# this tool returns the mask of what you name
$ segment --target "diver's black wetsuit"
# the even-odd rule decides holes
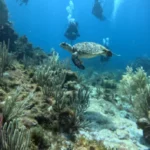
[[[72,40],[76,40],[80,35],[78,31],[78,23],[76,22],[70,22],[68,27],[64,35],[65,37],[72,41]]]
[[[92,10],[92,14],[98,18],[98,19],[103,20],[106,18],[103,16],[103,10],[101,5],[99,1],[97,0],[95,0],[95,2]]]

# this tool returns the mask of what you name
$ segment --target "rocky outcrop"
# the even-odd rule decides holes
[[[117,109],[115,105],[107,101],[100,99],[96,99],[92,97],[91,96],[90,102],[90,106],[87,111],[88,116],[87,114],[86,119],[87,117],[89,122],[90,120],[90,126],[86,129],[88,130],[80,130],[80,136],[83,136],[90,140],[103,141],[105,145],[108,149],[112,149],[137,150],[145,150],[149,148],[141,143],[141,139],[143,138],[143,134],[142,130],[138,128],[135,121],[124,117],[121,115],[120,110]],[[148,125],[146,129],[145,127],[145,132],[149,133],[149,127]],[[94,92],[90,95],[94,97]],[[107,114],[106,112],[107,109]]]

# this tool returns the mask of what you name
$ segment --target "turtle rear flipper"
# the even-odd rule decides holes
[[[84,70],[85,68],[82,63],[82,62],[78,57],[78,56],[73,54],[72,57],[72,61],[74,64],[76,66],[80,69]]]

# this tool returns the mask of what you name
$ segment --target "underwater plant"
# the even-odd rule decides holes
[[[118,86],[118,89],[121,100],[126,102],[130,104],[132,106],[134,115],[138,118],[144,117],[147,118],[149,117],[148,114],[150,107],[150,80],[146,73],[143,69],[142,67],[136,69],[134,72],[132,68],[128,66],[127,69],[127,71],[123,76]]]
[[[54,106],[54,110],[59,111],[57,112],[61,112],[66,109],[67,111],[70,110],[73,114],[74,118],[73,118],[75,122],[75,126],[78,128],[80,125],[82,128],[81,118],[82,118],[85,111],[89,105],[89,91],[87,87],[82,87],[76,92],[74,92],[70,97],[68,102],[66,98],[65,100],[63,96],[62,98],[56,96],[55,98],[56,102]]]
[[[61,81],[62,82],[61,80],[63,80],[62,76],[63,72],[62,71],[64,67],[65,69],[65,65],[58,60],[59,58],[59,54],[54,51],[54,52],[51,53],[53,54],[40,65],[37,68],[35,74],[34,79],[39,85],[43,87],[46,86],[51,86],[52,82],[52,80],[55,80],[56,81],[55,77],[56,77],[55,75],[54,79],[53,77],[55,74],[59,76],[60,74],[60,77],[59,77],[57,82]]]
[[[50,125],[50,129],[55,132],[65,133],[68,134],[71,140],[74,140],[75,136],[75,134],[80,128],[84,128],[88,123],[88,121],[84,120],[84,116],[83,116],[86,110],[89,105],[89,93],[88,89],[82,87],[76,93],[72,94],[69,92],[71,94],[67,95],[64,91],[57,91],[54,96],[55,103],[52,106],[52,111],[50,117],[49,115]]]
[[[20,86],[13,94],[12,96],[8,96],[5,101],[4,107],[3,108],[3,109],[2,113],[3,111],[4,122],[8,122],[12,120],[17,117],[19,117],[23,115],[23,109],[24,111],[27,106],[30,99],[31,100],[33,96],[33,93],[31,93],[22,101],[18,101],[17,103],[17,101],[22,89]]]
[[[49,121],[50,127],[51,129],[56,131],[63,132],[71,134],[78,130],[84,123],[82,119],[84,113],[89,104],[89,91],[87,87],[81,86],[79,89],[74,87],[77,83],[77,78],[76,74],[71,71],[66,69],[66,64],[63,64],[65,63],[59,61],[59,56],[57,53],[53,52],[51,56],[42,64],[38,67],[37,68],[34,79],[42,88],[44,98],[47,103],[48,103],[53,100],[52,105],[52,112],[49,117]]]
[[[84,136],[80,136],[76,141],[74,146],[73,149],[74,150],[108,150],[108,147],[107,149],[103,143],[103,141],[90,140],[85,138]]]
[[[53,82],[52,87],[47,86],[47,88],[45,87],[43,88],[44,90],[47,98],[49,97],[53,97],[54,101],[54,104],[52,105],[53,111],[53,115],[56,117],[50,117],[53,118],[57,118],[57,122],[55,119],[56,126],[59,128],[56,130],[63,132],[65,132],[71,134],[78,130],[80,128],[84,127],[85,123],[86,123],[83,119],[83,115],[85,111],[89,105],[89,92],[88,88],[84,87],[80,87],[78,90],[68,91],[67,92],[65,88],[63,88],[62,84],[56,84],[55,86],[55,80],[53,80]],[[51,128],[55,128],[55,125],[51,125],[54,126]],[[45,89],[46,88],[46,91]]]
[[[32,128],[31,131],[31,139],[34,144],[34,145],[38,146],[38,149],[48,149],[48,148],[50,145],[51,144],[49,139],[46,138],[44,134],[44,129],[42,127],[38,126],[39,127]],[[33,147],[33,144],[32,145]]]
[[[13,120],[8,123],[6,122],[0,131],[0,150],[29,150],[30,138],[30,131],[27,131],[24,127],[20,128],[18,122],[19,124],[18,120],[14,119],[16,120]]]
[[[0,44],[0,77],[2,77],[4,72],[9,65],[10,67],[11,62],[12,64],[12,59],[9,54],[8,52],[9,48],[9,41],[7,46],[5,43],[5,42],[1,43]]]

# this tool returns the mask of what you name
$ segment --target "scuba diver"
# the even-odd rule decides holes
[[[92,10],[92,14],[96,17],[101,20],[105,20],[105,17],[103,15],[103,9],[99,1],[100,0],[95,0],[95,2]]]
[[[70,21],[66,31],[64,35],[67,39],[71,40],[71,43],[74,39],[75,41],[79,36],[80,38],[80,35],[78,31],[78,23],[77,22],[73,20],[74,21]]]
[[[103,45],[107,48],[109,49],[109,37],[105,38],[103,38]]]

